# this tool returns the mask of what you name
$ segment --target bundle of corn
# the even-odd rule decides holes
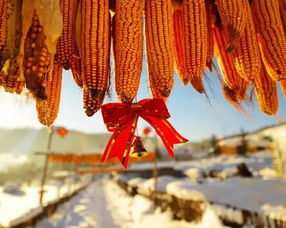
[[[81,66],[84,94],[84,107],[88,116],[91,116],[100,109],[101,106],[108,88],[109,80],[109,76],[110,40],[110,23],[109,4],[108,0],[99,1],[97,0],[81,0],[81,43],[82,41],[81,50]]]
[[[145,19],[146,35],[147,55],[149,78],[150,87],[153,97],[157,98],[161,98],[165,99],[169,97],[174,83],[174,55],[173,44],[172,9],[172,5],[171,1],[167,0],[145,0]]]
[[[132,102],[132,100],[136,97],[139,86],[142,67],[143,53],[143,18],[144,0],[132,0],[128,1],[124,0],[116,0],[115,5],[115,17],[113,23],[113,43],[114,49],[113,49],[115,64],[115,78],[116,90],[119,100],[126,103]]]
[[[278,111],[278,100],[275,81],[279,81],[283,91],[286,95],[286,0],[135,0],[1,0],[0,6],[0,85],[6,92],[20,93],[25,85],[36,101],[40,122],[46,125],[52,125],[57,115],[60,97],[62,69],[71,70],[75,81],[83,90],[84,109],[87,115],[91,116],[100,109],[109,88],[110,76],[110,53],[111,39],[113,39],[113,53],[114,59],[116,92],[121,102],[130,103],[136,98],[142,72],[144,24],[150,89],[153,97],[167,99],[173,88],[175,66],[181,82],[185,85],[190,82],[196,91],[204,93],[203,77],[205,68],[212,70],[214,55],[217,59],[222,76],[223,93],[226,99],[237,108],[245,99],[250,82],[254,84],[256,94],[261,110],[266,113],[272,115]],[[114,18],[111,24],[111,14]],[[45,114],[44,109],[49,110]]]

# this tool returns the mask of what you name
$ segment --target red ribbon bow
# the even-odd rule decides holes
[[[135,131],[137,126],[138,118],[141,117],[152,126],[160,137],[169,154],[173,157],[174,155],[174,144],[187,142],[188,140],[182,137],[172,126],[167,120],[170,116],[164,101],[161,99],[144,99],[136,103],[127,104],[121,103],[111,103],[103,105],[101,108],[103,119],[109,132],[114,132],[110,139],[102,156],[101,161],[105,161],[117,157],[126,169],[127,167],[130,153],[133,143]]]

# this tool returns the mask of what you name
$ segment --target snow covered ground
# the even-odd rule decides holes
[[[23,186],[21,189],[22,193],[14,194],[5,193],[0,186],[0,225],[6,226],[10,226],[14,224],[18,224],[18,222],[27,220],[33,216],[38,214],[42,212],[42,208],[39,203],[39,193],[40,189],[39,186]],[[62,186],[59,192],[57,186],[47,185],[45,188],[46,192],[44,195],[43,205],[47,205],[52,202],[54,202],[65,196],[71,194],[75,190],[82,186],[78,183],[77,185],[70,186]]]
[[[65,204],[59,207],[55,214],[49,218],[47,218],[37,224],[36,228],[120,228],[159,228],[221,228],[223,227],[217,217],[211,209],[208,207],[200,224],[193,224],[181,221],[176,221],[172,219],[171,213],[167,212],[162,213],[159,209],[154,208],[153,202],[141,196],[137,195],[135,197],[131,197],[115,183],[106,179],[102,179],[96,181],[78,195]]]
[[[263,205],[280,206],[286,207],[286,182],[282,180],[276,179],[272,179],[266,180],[255,178],[241,178],[237,177],[235,178],[231,178],[224,181],[220,182],[201,184],[191,184],[185,181],[181,181],[173,182],[167,185],[167,192],[171,194],[175,195],[180,198],[184,198],[184,195],[191,195],[190,192],[197,191],[201,193],[205,196],[208,201],[223,205],[230,205],[236,208],[243,209],[250,211],[257,212],[261,212]]]

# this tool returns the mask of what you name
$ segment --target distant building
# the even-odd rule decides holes
[[[282,141],[286,142],[286,124],[280,124],[282,125],[273,126],[257,130],[257,131],[247,134],[244,139],[245,139],[247,146],[246,152],[249,153],[256,152],[265,149],[271,149],[272,147],[272,140],[278,139],[280,135],[284,135],[284,140],[279,138],[279,141],[283,140]],[[238,149],[241,145],[243,141],[243,137],[240,135],[234,135],[236,136],[231,136],[220,139],[218,143],[219,146],[221,151],[221,154],[233,155],[238,154],[239,150]],[[284,147],[286,150],[286,145]]]

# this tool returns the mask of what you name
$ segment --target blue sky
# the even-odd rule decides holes
[[[247,107],[248,114],[243,114],[234,109],[222,96],[220,85],[215,74],[207,73],[210,83],[206,85],[208,93],[208,98],[194,91],[190,85],[184,87],[176,77],[175,84],[172,94],[167,103],[171,116],[170,121],[176,129],[186,137],[194,141],[209,137],[213,134],[220,136],[225,136],[239,132],[242,127],[248,131],[256,130],[262,126],[279,123],[279,119],[286,120],[286,101],[279,88],[280,108],[276,118],[268,116],[260,112],[256,104]],[[63,85],[60,110],[58,118],[54,124],[64,126],[70,129],[75,129],[92,133],[107,132],[99,112],[91,118],[86,117],[82,105],[82,98],[81,91],[73,81],[70,72],[65,71],[63,79]],[[33,101],[24,97],[19,97],[1,92],[0,97],[0,127],[7,127],[11,128],[20,127],[41,127],[37,120],[35,109],[35,105]],[[150,97],[148,87],[146,72],[146,65],[143,70],[140,87],[138,95],[138,100],[143,98]],[[139,130],[143,128],[146,124],[141,120],[139,123]],[[113,98],[106,101],[116,101],[113,83]]]

